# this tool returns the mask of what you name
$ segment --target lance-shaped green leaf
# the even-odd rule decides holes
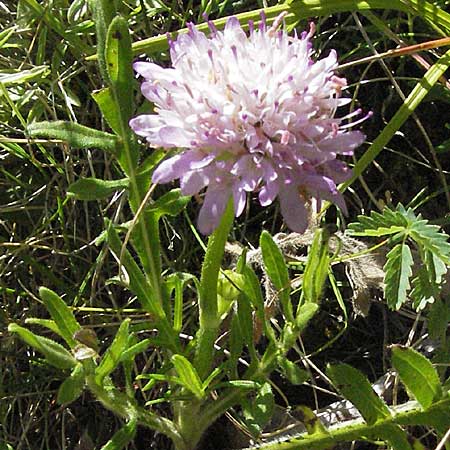
[[[67,142],[69,146],[75,149],[90,148],[98,148],[115,154],[117,149],[118,141],[114,135],[100,131],[75,123],[63,121],[54,121],[50,122],[37,122],[30,124],[27,128],[27,132],[30,137],[41,137],[61,140]]]
[[[85,378],[84,374],[83,365],[80,363],[76,365],[71,374],[61,385],[58,391],[57,400],[59,404],[68,404],[76,400],[80,396],[83,391],[85,383]]]
[[[106,40],[105,56],[106,66],[109,78],[111,93],[114,100],[116,113],[119,120],[120,135],[124,142],[124,150],[118,157],[121,164],[128,172],[132,167],[136,167],[139,157],[139,147],[136,143],[134,136],[128,124],[134,112],[134,100],[133,85],[134,75],[132,69],[132,63],[133,59],[131,49],[131,40],[126,19],[120,16],[116,16],[112,21],[108,28]]]
[[[315,303],[304,303],[306,304],[300,305],[297,311],[296,321],[296,325],[299,332],[305,329],[309,322],[314,316],[317,312],[319,308],[319,305]]]
[[[183,317],[184,313],[183,308],[183,292],[187,283],[190,281],[194,281],[194,283],[198,283],[198,281],[192,274],[179,272],[168,275],[165,281],[165,288],[167,292],[167,297],[174,296],[173,309],[173,327],[174,331],[178,333],[181,331],[183,323]]]
[[[109,196],[117,191],[128,187],[129,183],[128,178],[116,180],[105,180],[94,178],[84,178],[78,180],[70,185],[67,192],[80,200],[98,200]]]
[[[329,365],[327,369],[327,374],[331,379],[341,394],[355,406],[369,425],[373,425],[376,421],[390,417],[390,412],[384,401],[376,394],[367,378],[358,370],[346,364]]]
[[[171,360],[173,364],[181,382],[185,388],[192,392],[198,399],[202,399],[204,397],[204,393],[202,383],[198,374],[196,370],[192,364],[182,355],[177,354],[172,356]]]
[[[106,37],[108,28],[116,12],[115,7],[116,2],[109,0],[89,0],[89,5],[93,13],[93,17],[96,30],[97,50],[97,55],[100,72],[104,81],[108,83],[108,75],[106,67],[105,54]]]
[[[36,335],[30,331],[16,324],[12,323],[8,327],[8,331],[11,332],[17,333],[21,339],[41,353],[42,353],[49,364],[61,369],[68,369],[74,367],[77,363],[74,357],[61,345],[56,342],[44,337]]]
[[[101,384],[103,379],[111,373],[118,365],[120,363],[121,357],[127,346],[129,334],[129,326],[130,320],[127,319],[122,322],[112,343],[104,355],[100,364],[95,371],[95,378],[97,383]]]
[[[72,349],[77,343],[73,335],[81,328],[74,316],[71,310],[60,296],[53,291],[42,286],[39,290],[40,296],[44,303],[52,318],[56,324],[60,332],[60,334]]]
[[[96,91],[91,94],[93,99],[97,104],[103,116],[108,124],[114,132],[119,136],[121,132],[120,125],[120,116],[110,89],[111,88],[107,87],[100,90]]]
[[[131,362],[137,354],[144,352],[149,346],[153,344],[153,340],[151,338],[147,338],[131,346],[123,352],[120,358],[120,363],[127,362]]]
[[[121,16],[116,16],[111,22],[107,32],[105,53],[106,65],[111,85],[116,96],[119,104],[122,120],[129,120],[133,113],[133,85],[134,75],[132,69],[133,56],[131,50],[131,40],[127,22],[125,18]]]
[[[111,440],[109,440],[100,450],[122,450],[126,445],[132,441],[135,435],[137,427],[137,418],[133,418],[118,431],[114,435]]]
[[[32,69],[19,71],[9,72],[4,72],[0,74],[0,84],[6,85],[19,84],[23,84],[28,82],[40,80],[44,78],[51,72],[48,66],[42,65],[44,66],[33,67]]]
[[[283,374],[291,384],[296,385],[301,385],[310,378],[308,373],[306,370],[302,369],[295,363],[289,360],[284,356],[279,356],[277,359],[278,365],[280,369]]]
[[[253,401],[244,402],[243,406],[244,418],[245,416],[247,426],[254,436],[258,436],[262,431],[271,418],[272,416],[275,404],[274,397],[271,386],[267,381],[261,385]]]
[[[406,388],[411,393],[425,410],[432,405],[434,401],[438,400],[442,394],[441,384],[437,372],[429,360],[415,350],[407,347],[397,345],[392,347],[392,362]]]
[[[326,230],[318,229],[314,235],[313,241],[308,253],[308,257],[303,277],[302,286],[302,290],[304,297],[304,301],[308,303],[318,303],[320,298],[327,275],[330,260],[328,250],[328,235]]]
[[[150,284],[140,268],[128,250],[122,250],[122,243],[114,227],[110,224],[107,225],[107,240],[112,252],[118,257],[122,256],[122,263],[129,277],[129,289],[137,296],[139,301],[144,309],[153,314],[158,318],[164,317],[164,312],[161,305],[158,303],[157,299],[153,297],[153,290]]]
[[[289,321],[293,321],[292,306],[290,302],[290,284],[289,275],[284,257],[277,245],[270,234],[265,230],[261,233],[260,240],[260,244],[265,270],[270,280],[278,292],[283,309],[283,311]]]
[[[410,288],[409,278],[411,277],[412,273],[413,258],[409,246],[404,243],[398,243],[387,255],[387,261],[384,267],[385,275],[385,297],[390,308],[395,309],[399,309],[402,304],[407,300],[407,293]]]
[[[409,438],[405,431],[399,426],[394,424],[388,424],[384,427],[383,427],[379,433],[379,437],[385,440],[389,443],[393,450],[413,450],[409,442]]]
[[[63,337],[59,328],[54,320],[37,318],[28,318],[25,320],[25,324],[38,325],[46,328],[50,330],[56,334],[62,337]]]
[[[185,208],[191,197],[189,196],[183,196],[180,189],[173,189],[160,197],[146,209],[152,212],[159,217],[165,215],[176,216]]]

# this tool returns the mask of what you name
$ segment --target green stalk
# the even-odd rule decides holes
[[[359,159],[355,165],[352,178],[342,184],[339,188],[341,192],[345,191],[366,169],[374,160],[404,123],[419,105],[431,89],[446,71],[450,65],[450,49],[435,62],[427,71],[421,80],[416,85],[404,102],[383,130],[377,137],[369,148]]]
[[[231,198],[219,225],[209,239],[207,249],[202,267],[199,297],[199,330],[197,334],[197,343],[195,359],[195,366],[201,379],[204,380],[209,372],[213,358],[214,352],[214,342],[217,336],[220,320],[218,313],[217,283],[225,246],[234,218],[233,202]]]
[[[115,388],[108,384],[106,379],[103,385],[97,384],[95,380],[95,375],[92,373],[86,377],[87,388],[93,393],[96,399],[100,401],[105,408],[111,411],[115,414],[125,419],[129,420],[135,417],[140,425],[144,426],[153,430],[161,433],[170,438],[174,444],[176,450],[191,450],[186,444],[175,424],[170,420],[159,416],[138,406],[127,397],[127,395],[119,391]]]
[[[343,442],[360,441],[364,439],[379,439],[388,440],[389,430],[398,425],[403,426],[422,425],[434,422],[433,418],[437,417],[441,414],[446,414],[450,405],[450,400],[448,397],[443,400],[437,402],[424,412],[416,401],[412,401],[400,406],[402,410],[398,407],[392,411],[393,415],[383,419],[379,419],[374,425],[369,425],[360,419],[351,420],[337,427],[328,428],[326,433],[319,432],[312,434],[303,433],[293,437],[287,441],[281,442],[280,441],[259,445],[257,450],[293,450],[329,448],[333,447],[339,442]]]

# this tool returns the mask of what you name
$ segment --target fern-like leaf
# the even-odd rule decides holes
[[[370,216],[358,216],[358,222],[350,224],[348,228],[349,234],[374,237],[390,236],[389,243],[394,246],[387,256],[387,262],[384,268],[385,272],[385,294],[388,305],[392,308],[398,309],[406,300],[410,286],[410,278],[412,274],[413,257],[408,243],[414,242],[416,251],[414,257],[419,268],[412,282],[413,289],[410,293],[414,305],[418,310],[433,302],[439,293],[444,275],[447,271],[447,266],[450,262],[450,249],[449,236],[440,230],[438,226],[431,224],[420,215],[416,215],[412,208],[407,209],[400,203],[396,209],[385,208],[382,213],[371,212]]]
[[[398,309],[406,300],[407,296],[407,292],[410,288],[409,278],[411,277],[413,260],[410,248],[404,243],[396,245],[387,255],[387,262],[384,267],[385,275],[385,297],[389,307],[393,309]]]
[[[412,239],[424,249],[430,252],[447,264],[450,264],[450,244],[448,241],[449,236],[441,231],[438,226],[429,224],[427,220],[421,219],[411,224],[409,234]]]

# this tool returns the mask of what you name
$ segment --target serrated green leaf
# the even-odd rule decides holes
[[[427,220],[416,220],[411,226],[410,236],[424,249],[435,255],[447,264],[450,264],[450,243],[448,242],[449,236],[441,231],[438,226],[429,224]]]
[[[202,387],[202,383],[198,374],[196,370],[192,364],[182,355],[177,354],[172,356],[171,360],[179,377],[181,381],[183,386],[190,391],[199,399],[204,398],[204,392]]]
[[[346,364],[339,364],[337,365],[329,365],[327,368],[327,374],[336,386],[340,393],[356,407],[366,422],[370,425],[374,424],[376,421],[390,417],[390,413],[389,409],[385,403],[374,391],[366,376],[356,369]]]
[[[270,384],[267,382],[261,385],[253,401],[244,402],[243,407],[244,416],[246,421],[246,425],[255,437],[259,435],[271,418],[272,416],[275,404],[273,393]]]
[[[82,364],[80,363],[76,365],[71,374],[61,385],[58,390],[57,400],[59,404],[68,404],[76,400],[80,396],[83,391],[85,382],[84,372]]]
[[[102,199],[111,195],[117,191],[128,187],[129,183],[129,179],[109,180],[105,180],[94,178],[84,178],[76,181],[69,186],[67,192],[80,200],[95,200]]]
[[[399,375],[401,380],[408,390],[425,410],[441,397],[442,391],[438,374],[429,360],[413,349],[397,345],[392,347],[392,362]]]
[[[413,305],[416,310],[422,310],[428,304],[434,302],[439,295],[439,285],[433,281],[434,275],[430,274],[428,271],[427,265],[422,265],[419,269],[416,277],[412,281],[412,289],[410,295]]]
[[[71,310],[60,296],[59,296],[53,291],[42,286],[39,290],[39,294],[51,316],[60,331],[60,334],[71,348],[75,347],[76,342],[73,336],[81,327],[76,320]]]
[[[296,385],[300,385],[307,381],[310,377],[307,371],[303,369],[301,369],[298,365],[293,362],[289,360],[284,356],[278,358],[277,361],[281,371],[286,378],[291,384]]]
[[[109,348],[108,348],[95,372],[96,383],[101,384],[104,378],[110,374],[118,365],[120,363],[121,357],[127,346],[129,334],[129,327],[130,319],[125,319],[120,326],[114,339]]]
[[[159,217],[165,215],[176,216],[185,208],[191,197],[189,196],[183,196],[180,189],[173,189],[160,197],[146,209],[152,212]]]
[[[387,255],[387,261],[383,269],[385,273],[385,277],[384,281],[385,285],[385,297],[390,308],[396,310],[400,308],[407,298],[407,293],[410,288],[409,280],[412,274],[412,270],[413,260],[410,248],[407,244],[402,243],[396,245]]]
[[[386,424],[379,433],[379,437],[385,440],[389,443],[393,450],[412,450],[407,433],[403,430],[400,426],[392,424]]]
[[[114,434],[113,438],[106,443],[100,450],[122,450],[126,445],[132,441],[135,435],[137,427],[137,419],[133,418],[125,425],[118,431]]]
[[[36,335],[27,329],[11,322],[8,327],[8,331],[12,333],[17,333],[22,340],[35,349],[44,355],[48,363],[60,369],[68,369],[74,367],[77,363],[74,357],[63,346],[56,342],[44,337]]]
[[[319,303],[324,283],[327,277],[328,269],[330,260],[328,252],[328,236],[326,230],[319,229],[315,232],[312,244],[309,250],[302,283],[302,289],[304,301],[307,303]]]
[[[406,212],[401,204],[399,204],[396,212],[386,207],[381,214],[375,211],[371,212],[370,217],[359,215],[358,218],[358,222],[349,224],[348,229],[349,234],[361,236],[381,236],[390,235],[403,232],[408,227],[409,221]]]
[[[260,246],[265,270],[270,280],[273,284],[278,293],[283,309],[283,311],[289,321],[293,321],[292,306],[290,302],[290,282],[287,267],[283,255],[270,234],[265,230],[261,233],[260,240]]]

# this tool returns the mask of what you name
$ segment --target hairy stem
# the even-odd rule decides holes
[[[231,198],[229,202],[218,227],[210,237],[202,268],[200,284],[199,301],[199,330],[197,336],[197,345],[195,359],[195,366],[201,379],[205,379],[209,372],[213,358],[214,352],[214,342],[217,336],[220,320],[218,313],[217,283],[225,246],[234,219],[233,202]]]

